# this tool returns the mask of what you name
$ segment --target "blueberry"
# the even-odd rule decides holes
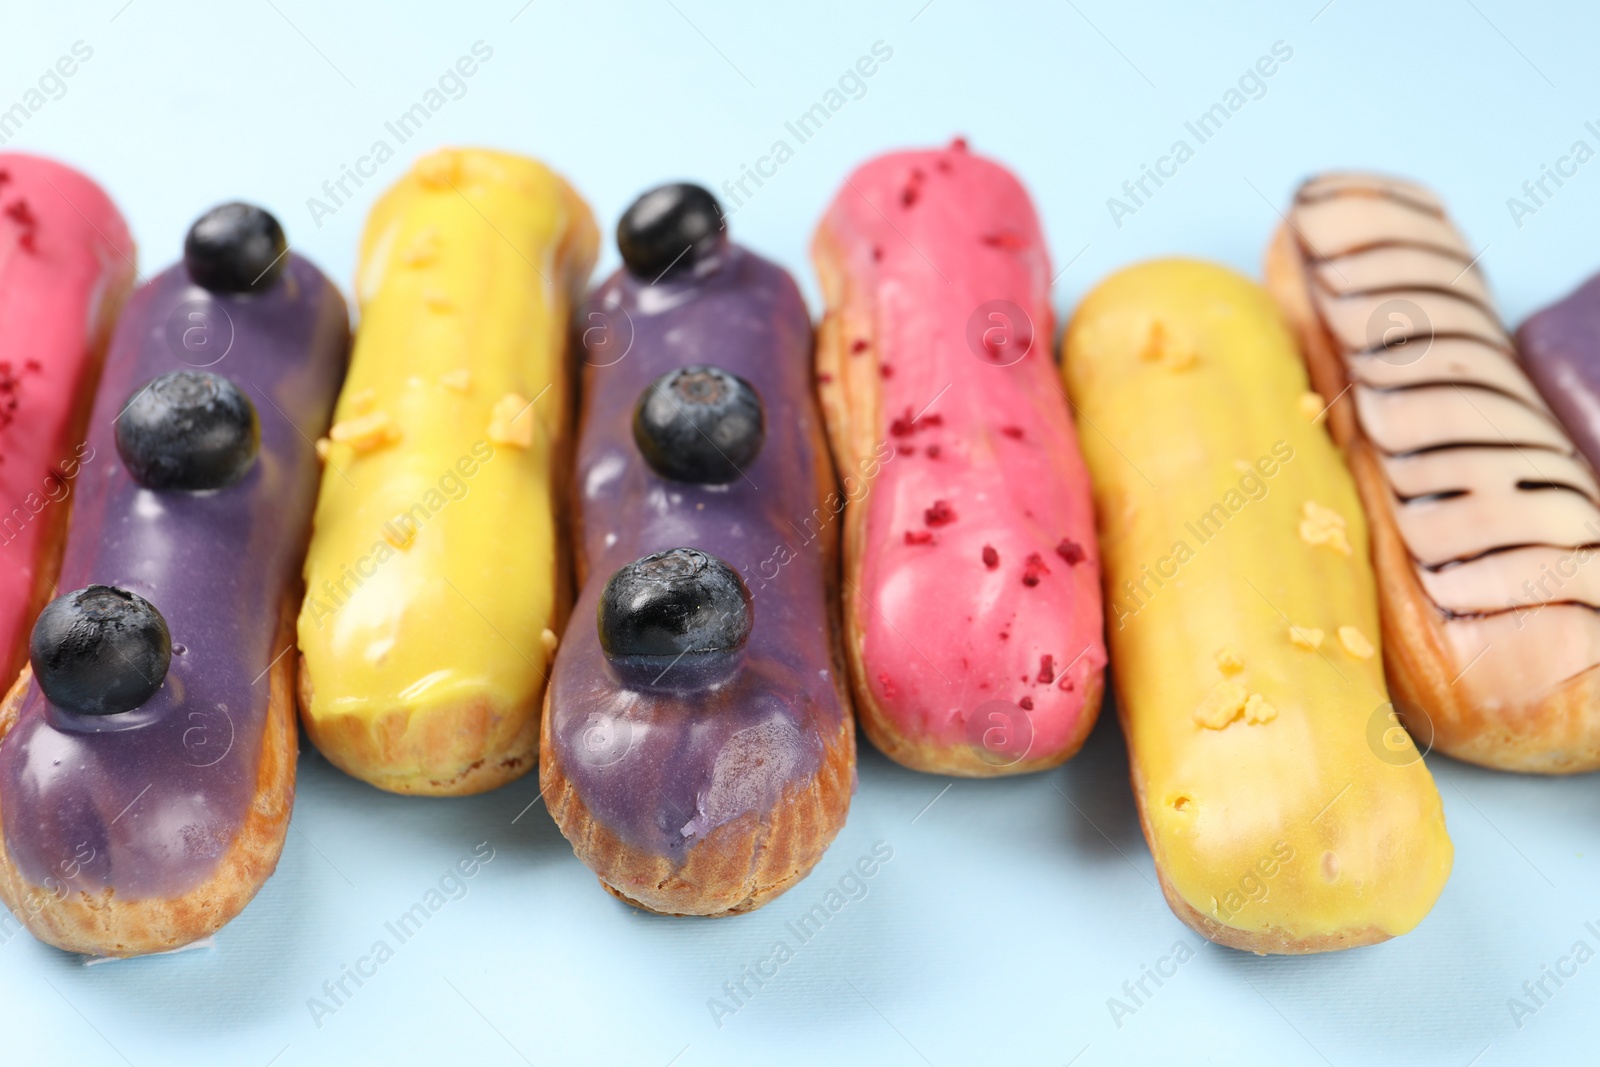
[[[159,689],[167,673],[172,651],[167,623],[156,608],[137,594],[112,586],[92,585],[57,598],[45,607],[33,629],[30,642],[30,658],[34,674],[45,696],[59,708],[85,715],[111,715],[138,708]]]
[[[263,208],[233,201],[211,209],[194,223],[185,239],[184,260],[191,279],[198,285],[214,293],[259,293],[271,288],[287,262],[287,240],[279,222]]]
[[[195,491],[222,488],[238,480],[250,467],[259,448],[259,425],[253,404],[230,379],[207,371],[181,369],[158,377],[131,397],[115,424],[116,446],[124,464],[137,483],[151,489]]]
[[[716,198],[702,186],[686,183],[674,183],[661,186],[644,193],[625,211],[617,226],[617,242],[620,254],[630,272],[645,281],[653,282],[670,270],[677,273],[721,246],[726,236],[722,213]]]
[[[647,556],[619,569],[606,584],[598,609],[598,629],[601,646],[609,656],[652,657],[670,660],[688,653],[728,653],[743,647],[752,626],[751,596],[741,577],[720,558],[691,548],[676,548]]]
[[[633,421],[633,437],[643,457],[658,474],[673,480],[698,484],[724,484],[733,480],[758,456],[764,441],[764,414],[760,396],[749,382],[713,366],[694,365],[669,372],[652,382],[639,397]]]

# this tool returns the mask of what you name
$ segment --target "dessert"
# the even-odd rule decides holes
[[[320,467],[311,442],[326,429],[348,350],[348,316],[339,292],[310,262],[288,251],[280,226],[260,208],[228,203],[204,215],[189,232],[184,260],[135,290],[116,328],[87,433],[96,460],[81,467],[57,596],[31,631],[30,660],[0,709],[0,898],[37,938],[64,949],[101,956],[131,956],[177,948],[213,933],[247,905],[278,862],[291,812],[295,772],[293,619],[299,603],[299,571]]]
[[[1099,712],[1105,667],[1099,569],[1088,480],[1049,352],[1053,330],[1048,256],[1032,204],[1015,176],[956,142],[945,150],[891,153],[868,162],[848,177],[817,230],[812,249],[828,308],[818,336],[818,389],[844,482],[845,639],[857,709],[869,738],[892,759],[918,770],[976,777],[1055,767],[1079,750]]]
[[[1139,814],[1167,902],[1183,921],[1218,944],[1264,953],[1318,952],[1375,943],[1412,930],[1430,910],[1447,879],[1453,856],[1437,791],[1410,738],[1399,727],[1384,686],[1377,605],[1362,513],[1348,472],[1322,426],[1302,410],[1308,384],[1292,339],[1266,292],[1221,266],[1167,259],[1122,270],[1096,287],[1074,313],[1064,344],[1064,374],[1081,418],[1099,430],[1083,441],[1100,520],[1114,677]]]
[[[1514,342],[1524,368],[1593,471],[1600,462],[1600,276],[1592,277],[1561,300],[1531,315],[1517,330]],[[1600,528],[1590,530],[1585,549],[1600,542]],[[1600,600],[1590,595],[1584,602],[1600,608]],[[1587,575],[1586,583],[1593,583],[1600,575]]]
[[[540,751],[542,792],[551,813],[579,857],[614,895],[645,910],[673,914],[720,915],[753,910],[811,870],[844,821],[855,777],[854,729],[842,689],[832,607],[837,526],[824,520],[839,500],[812,391],[811,324],[795,283],[782,269],[727,240],[718,204],[695,185],[668,185],[645,193],[621,218],[617,239],[625,265],[592,295],[584,315],[584,381],[576,476],[579,597],[552,674]]]
[[[301,712],[308,733],[329,760],[348,773],[390,792],[463,796],[494,788],[533,769],[537,744],[540,699],[570,593],[555,510],[568,454],[567,335],[572,309],[592,265],[598,238],[588,208],[564,179],[530,158],[480,149],[445,149],[426,156],[376,203],[363,235],[356,286],[362,316],[349,376],[323,449],[327,461],[306,568],[306,597],[299,619]]]
[[[1433,194],[1409,182],[1362,174],[1332,174],[1305,182],[1266,256],[1268,285],[1299,333],[1315,390],[1332,404],[1327,419],[1350,464],[1372,528],[1388,670],[1402,718],[1415,735],[1456,758],[1500,769],[1542,773],[1572,773],[1600,768],[1600,618],[1586,593],[1600,571],[1587,550],[1600,526],[1594,473],[1526,375],[1498,318],[1475,258]]]
[[[136,252],[125,221],[105,193],[87,177],[52,160],[0,151],[0,460],[0,498],[7,509],[0,516],[0,671],[8,688],[26,659],[28,627],[51,596],[71,502],[72,480],[81,466],[98,460],[82,436],[114,320],[134,282]]]

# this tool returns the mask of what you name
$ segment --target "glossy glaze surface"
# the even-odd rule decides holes
[[[179,896],[208,876],[237,833],[253,800],[269,694],[266,669],[289,648],[278,646],[281,600],[299,568],[320,468],[312,442],[325,430],[345,364],[349,331],[346,307],[336,288],[311,263],[293,254],[274,288],[256,296],[215,296],[193,285],[181,263],[137,289],[119,322],[90,420],[88,438],[96,457],[80,474],[60,584],[63,592],[95,583],[119,586],[148,599],[166,619],[174,649],[162,688],[139,709],[109,717],[82,716],[54,708],[33,683],[0,752],[6,849],[25,878],[52,891],[114,889],[120,899]],[[134,392],[158,374],[201,364],[229,377],[248,395],[260,414],[260,449],[255,463],[239,482],[211,493],[155,492],[136,485],[117,458],[113,422]]]
[[[588,209],[561,177],[529,158],[477,149],[445,149],[423,157],[374,207],[363,236],[357,285],[362,317],[348,381],[340,396],[306,569],[307,595],[299,620],[299,639],[313,690],[309,721],[392,719],[396,735],[415,728],[454,737],[462,715],[481,714],[489,723],[486,744],[491,748],[515,735],[537,711],[557,630],[561,595],[554,493],[569,391],[566,341],[573,295],[588,275],[597,239]],[[393,744],[378,764],[345,769],[391,782],[459,774],[461,766],[425,768]],[[439,751],[440,760],[480,760],[486,752]]]
[[[632,846],[678,860],[711,831],[746,812],[768,810],[788,786],[812,779],[846,712],[837,689],[826,592],[827,545],[836,530],[830,468],[811,391],[811,324],[796,285],[781,268],[737,246],[726,245],[685,272],[649,285],[621,270],[596,291],[586,310],[583,416],[576,479],[581,516],[580,571],[587,575],[552,676],[550,724],[556,757],[590,814]],[[753,627],[741,654],[644,673],[619,671],[601,651],[595,622],[600,593],[613,572],[643,555],[683,545],[716,555],[740,572],[752,593]],[[760,453],[740,477],[725,485],[702,486],[663,480],[641,457],[630,430],[636,402],[646,386],[669,369],[696,363],[715,365],[751,382],[763,400],[768,434]]]
[[[115,460],[115,454],[94,456],[78,432],[88,390],[93,388],[112,318],[133,283],[135,248],[124,219],[103,191],[87,177],[52,160],[0,151],[0,461],[0,670],[8,687],[26,658],[26,643],[42,567],[53,569],[45,540],[71,499],[70,480],[84,462]]]
[[[1299,941],[1373,930],[1390,937],[1413,929],[1435,902],[1451,867],[1452,850],[1431,776],[1388,705],[1366,528],[1351,476],[1323,428],[1301,406],[1309,385],[1293,341],[1267,293],[1229,270],[1199,262],[1167,259],[1123,270],[1094,289],[1076,311],[1065,341],[1064,371],[1074,402],[1102,433],[1084,438],[1100,516],[1117,686],[1143,824],[1158,866],[1177,895],[1201,915],[1233,928]]]
[[[1592,468],[1600,464],[1600,276],[1592,277],[1562,299],[1534,313],[1516,330],[1515,341],[1523,366]],[[1600,528],[1590,540],[1600,545]],[[1600,598],[1589,602],[1600,607]]]
[[[943,150],[894,153],[870,161],[849,176],[821,223],[817,243],[831,330],[839,331],[821,391],[845,475],[861,480],[846,544],[847,622],[858,684],[913,746],[954,749],[993,739],[978,720],[998,705],[1018,718],[1000,750],[981,754],[998,771],[1008,764],[1036,765],[1077,749],[1099,709],[1084,706],[1105,665],[1098,557],[1088,481],[1071,418],[1051,360],[1050,264],[1029,194],[1009,171],[958,144]]]

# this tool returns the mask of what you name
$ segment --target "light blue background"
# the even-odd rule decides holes
[[[1593,1061],[1600,962],[1590,962],[1519,1028],[1506,1001],[1600,923],[1600,814],[1594,777],[1533,781],[1432,758],[1457,850],[1455,872],[1435,911],[1414,934],[1374,949],[1303,959],[1261,959],[1207,946],[1165,908],[1135,819],[1120,734],[1108,715],[1082,754],[1062,770],[1017,781],[948,781],[906,772],[866,749],[849,823],[812,877],[759,913],[721,922],[663,920],[635,912],[602,893],[554,828],[530,780],[470,801],[407,800],[376,793],[306,754],[294,822],[277,876],[209,950],[89,967],[18,934],[0,944],[0,1059],[7,1063],[335,1062],[676,1064],[861,1062],[874,1064],[1371,1063],[1496,1064]],[[418,150],[442,143],[486,143],[542,156],[577,183],[608,230],[632,194],[665,178],[734,179],[879,39],[893,59],[737,213],[736,236],[790,266],[816,300],[805,249],[813,223],[851,165],[889,147],[943,142],[956,132],[1015,168],[1037,196],[1058,268],[1058,313],[1112,268],[1155,254],[1200,254],[1256,274],[1262,247],[1296,181],[1320,167],[1374,166],[1421,178],[1442,192],[1475,247],[1512,323],[1599,266],[1600,162],[1592,162],[1518,228],[1505,201],[1571,146],[1599,116],[1593,6],[1474,0],[1430,5],[1354,0],[1216,4],[827,2],[793,6],[687,0],[611,3],[333,5],[315,0],[9,5],[0,39],[0,109],[80,39],[95,54],[8,146],[60,156],[100,178],[131,219],[146,271],[171,261],[193,216],[219,199],[250,198],[277,212],[296,246],[348,286],[364,209]],[[480,38],[495,54],[397,157],[319,229],[304,205]],[[706,1004],[880,840],[894,851],[877,876],[742,1009],[716,1026]],[[1151,201],[1116,227],[1105,204],[1280,39],[1294,55]],[[314,1023],[306,1002],[481,841],[496,857],[337,1013]],[[1118,1027],[1106,1001],[1181,940],[1197,955]]]

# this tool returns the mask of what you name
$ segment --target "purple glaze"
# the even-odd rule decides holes
[[[581,514],[580,570],[587,577],[551,675],[551,727],[554,756],[591,815],[632,846],[682,862],[698,839],[741,814],[775,807],[787,785],[815,777],[846,713],[833,656],[824,547],[835,537],[836,525],[823,500],[833,481],[811,385],[811,321],[795,284],[782,268],[728,244],[684,273],[647,286],[622,269],[593,294],[581,320],[587,350],[576,482]],[[741,573],[753,594],[753,628],[743,652],[718,665],[678,663],[660,676],[625,681],[600,648],[595,620],[601,591],[614,570],[646,554],[674,547],[693,547],[715,554]],[[694,363],[712,364],[750,381],[765,403],[766,440],[745,476],[723,487],[668,482],[651,470],[634,445],[631,424],[638,396],[658,375]]]
[[[1530,377],[1590,465],[1600,470],[1600,275],[1596,275],[1562,300],[1528,317],[1516,333],[1516,346]]]
[[[0,785],[6,850],[27,880],[54,893],[112,887],[122,899],[179,896],[206,879],[239,831],[254,797],[270,690],[264,672],[279,653],[279,612],[284,591],[299,570],[319,476],[313,441],[326,431],[348,354],[349,320],[340,292],[311,263],[293,254],[276,285],[259,296],[214,295],[193,285],[181,263],[136,290],[118,323],[88,429],[90,452],[79,473],[59,592],[101,582],[132,590],[152,602],[168,622],[174,651],[167,677],[155,695],[138,709],[108,717],[83,716],[57,708],[31,682],[14,727],[0,744]],[[203,365],[234,380],[257,407],[261,451],[242,480],[224,489],[202,493],[154,492],[137,486],[119,461],[113,422],[135,390],[161,373]]]

